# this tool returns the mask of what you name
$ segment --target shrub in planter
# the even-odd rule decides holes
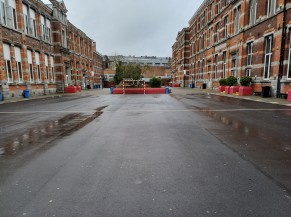
[[[250,76],[243,76],[242,78],[241,76],[240,83],[241,85],[239,89],[239,95],[242,96],[248,96],[253,94],[253,90],[251,86],[250,86],[252,79]]]
[[[231,76],[226,79],[227,86],[232,86],[237,85],[237,78],[233,76]]]
[[[219,80],[220,87],[221,86],[226,86],[227,84],[227,82],[225,78],[223,78]]]
[[[251,82],[252,82],[252,78],[249,76],[244,76],[240,78],[240,82],[241,86],[250,86]]]
[[[224,78],[220,79],[219,81],[220,87],[219,85],[218,91],[219,93],[225,91],[225,87],[227,84],[226,79]]]

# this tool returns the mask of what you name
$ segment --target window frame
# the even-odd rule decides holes
[[[270,75],[272,70],[272,58],[273,54],[272,50],[273,42],[273,35],[274,34],[265,36],[265,46],[264,69],[263,79],[265,80],[269,80]],[[270,43],[270,44],[268,43],[269,41]],[[269,46],[269,51],[268,49]]]

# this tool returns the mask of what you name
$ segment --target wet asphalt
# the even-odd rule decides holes
[[[40,104],[36,102],[27,102],[20,106],[14,106],[12,111],[9,104],[0,107],[0,115],[2,128],[0,139],[0,216],[60,216],[64,217],[83,216],[87,217],[96,216],[134,216],[199,216],[243,217],[248,216],[261,217],[289,217],[291,212],[290,179],[290,119],[291,111],[289,107],[234,99],[204,94],[176,95],[107,95],[70,99],[50,99]],[[86,125],[77,125],[87,120]]]

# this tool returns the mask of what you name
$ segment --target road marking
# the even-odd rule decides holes
[[[138,112],[229,112],[248,111],[291,111],[291,108],[288,108],[284,109],[191,109],[171,110],[150,110],[152,109],[146,110],[118,110],[114,111],[110,110],[104,110],[101,112],[110,113],[119,113]],[[81,111],[26,111],[4,112],[0,112],[0,114],[25,114],[44,113],[64,113],[68,114],[75,113],[94,113],[97,111],[93,110],[89,110],[85,111],[83,110],[79,110]],[[291,106],[291,104],[287,105],[290,106]]]

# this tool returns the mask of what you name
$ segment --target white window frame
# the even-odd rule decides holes
[[[62,41],[62,45],[65,47],[67,47],[67,44],[66,33],[65,29],[62,29],[61,31]]]
[[[265,36],[265,53],[264,70],[263,79],[265,80],[269,80],[271,70],[272,66],[272,53],[273,39],[273,35],[267,35],[269,36]],[[270,43],[270,44],[268,43],[269,41]],[[269,46],[269,51],[268,49]]]
[[[16,6],[16,1],[14,0],[9,0],[8,3],[9,1],[9,5],[8,10],[10,10],[8,13],[8,15],[12,17],[9,18],[8,16],[8,19],[11,19],[11,24],[10,24],[13,29],[18,29],[17,13]],[[9,13],[10,13],[12,14],[9,15]]]
[[[214,57],[214,71],[215,79],[217,79],[218,75],[218,54],[215,54]]]
[[[43,55],[45,56],[45,79],[48,80],[49,80],[49,74],[48,59],[48,55],[47,54]]]
[[[27,56],[28,66],[29,72],[30,82],[34,82],[34,76],[33,65],[32,56],[32,52],[31,50],[27,50]]]
[[[235,16],[234,17],[234,34],[240,33],[239,32],[241,28],[240,27],[240,21],[241,11],[241,7],[239,4],[236,8],[235,6],[234,12]]]
[[[35,56],[36,68],[36,73],[37,77],[36,81],[40,83],[41,81],[41,77],[40,62],[40,54],[39,52],[35,52]]]
[[[14,49],[15,53],[16,68],[17,68],[18,81],[19,83],[23,83],[23,73],[22,66],[21,53],[21,49],[20,47],[16,47],[15,45]]]
[[[288,63],[287,76],[287,80],[291,80],[291,33],[290,35],[289,39],[290,37],[289,48]]]
[[[13,83],[13,75],[11,59],[10,46],[9,44],[5,44],[4,42],[3,46],[4,52],[5,68],[6,73],[7,77],[7,82],[9,83]]]
[[[229,33],[228,29],[229,21],[229,16],[225,16],[224,19],[224,38],[226,39],[227,38]]]
[[[271,16],[276,14],[276,0],[268,0],[268,4],[267,13],[268,16]]]
[[[247,67],[245,73],[246,76],[251,76],[252,69],[251,69],[253,57],[253,41],[249,42],[247,44],[247,65],[246,63]]]
[[[215,26],[216,26],[216,42],[219,42],[220,40],[220,22],[217,22]]]
[[[250,16],[249,25],[254,25],[256,23],[257,9],[257,0],[250,0]]]
[[[213,27],[210,28],[209,38],[211,39],[209,39],[210,45],[211,47],[213,44]]]
[[[54,57],[52,56],[50,56],[51,71],[51,81],[54,82],[55,80],[54,65]]]
[[[225,78],[226,76],[226,67],[227,63],[226,60],[227,62],[226,51],[224,51],[223,54],[223,67],[222,78]]]
[[[1,0],[0,3],[1,3],[0,8],[1,20],[1,24],[5,26],[7,25],[7,20],[6,5],[5,0]]]

